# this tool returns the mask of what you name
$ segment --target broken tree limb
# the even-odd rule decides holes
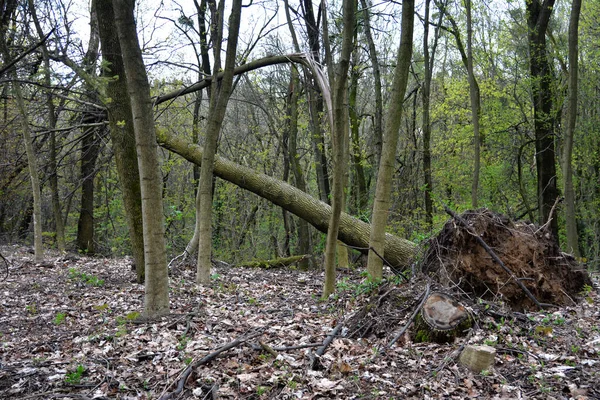
[[[216,155],[214,169],[215,175],[240,187],[250,191],[266,199],[303,219],[322,232],[327,232],[331,207],[306,193],[282,181],[260,173]],[[351,246],[369,249],[370,225],[342,212],[338,238],[344,243]],[[395,268],[401,269],[409,265],[416,248],[414,243],[387,233],[384,252],[386,260]],[[157,133],[157,140],[160,146],[181,156],[193,163],[200,165],[202,157],[202,148],[183,139],[164,133]]]
[[[322,344],[317,350],[314,354],[311,354],[310,369],[315,370],[319,369],[321,366],[320,362],[320,358],[324,355],[327,349],[343,326],[341,321],[329,334]]]
[[[523,291],[536,305],[542,311],[544,305],[549,306],[549,305],[540,303],[536,298],[529,290],[500,259],[495,253],[479,235],[471,230],[467,222],[461,217],[444,204],[445,211],[463,226],[471,236],[473,236],[477,241],[486,251],[499,266],[508,274],[510,278],[514,280]]]
[[[178,377],[176,390],[170,393],[165,392],[176,382],[174,381],[168,384],[158,400],[167,400],[179,394],[183,391],[186,382],[193,370],[199,366],[206,364],[217,358],[220,354],[257,337],[263,334],[262,329],[249,335],[241,337],[221,347],[199,360],[193,362],[188,365]]]

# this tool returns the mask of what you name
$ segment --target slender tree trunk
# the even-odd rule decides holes
[[[218,139],[230,94],[232,89],[238,36],[241,16],[242,0],[234,0],[229,21],[229,34],[227,45],[224,73],[222,80],[213,79],[211,100],[207,125],[207,131],[200,175],[200,184],[198,192],[200,199],[199,245],[197,271],[197,282],[202,285],[210,282],[212,235],[211,223],[212,219],[212,206],[213,176],[214,163]],[[220,46],[215,47],[215,58],[214,71],[218,71],[220,67],[220,58],[218,54]],[[221,37],[219,34],[212,37]],[[222,25],[216,29],[222,29]]]
[[[115,161],[123,198],[124,208],[135,265],[138,284],[145,282],[145,265],[142,202],[139,171],[136,147],[133,119],[121,49],[118,37],[114,14],[111,0],[96,0],[99,25],[99,32],[103,61],[104,59],[102,75],[109,78],[106,89],[106,96],[110,101],[105,102],[108,112],[112,146],[115,156]]]
[[[286,183],[232,162],[216,155],[215,159],[214,170],[215,175],[242,188],[250,191],[285,209],[306,221],[322,232],[327,232],[331,213],[331,206]],[[342,212],[340,220],[339,238],[348,245],[364,249],[368,247],[371,228],[369,224]],[[413,243],[389,234],[385,234],[385,258],[394,268],[403,269],[409,264],[414,254],[415,247]],[[202,161],[202,148],[177,137],[167,135],[163,133],[157,138],[161,146],[180,155],[189,161],[199,165]]]
[[[95,253],[94,232],[94,185],[96,166],[96,162],[99,152],[97,141],[97,128],[92,127],[82,129],[80,170],[81,190],[81,202],[77,234],[77,249],[90,255]],[[97,20],[95,0],[93,0],[91,5],[90,28],[90,32],[88,49],[83,60],[83,68],[86,74],[92,78],[96,78],[96,65],[99,54],[98,52],[99,46],[98,19]],[[82,111],[82,124],[97,122],[99,118],[95,114],[97,110],[87,108]],[[85,90],[88,95],[93,98],[97,97],[95,89],[86,81]]]
[[[369,242],[368,269],[370,280],[379,281],[382,277],[382,257],[388,257],[384,250],[384,238],[390,204],[391,191],[396,151],[403,111],[403,102],[408,80],[408,76],[412,55],[412,47],[414,16],[414,0],[404,0],[402,4],[401,39],[397,57],[397,62],[393,80],[388,108],[388,114],[381,160],[377,178],[377,183],[372,216],[371,233]]]
[[[423,116],[422,117],[423,141],[423,170],[425,189],[424,195],[425,213],[426,224],[428,229],[431,229],[433,224],[433,203],[431,194],[433,189],[432,184],[431,159],[431,134],[430,111],[430,89],[432,72],[430,59],[429,46],[429,24],[430,0],[425,0],[425,12],[423,42],[424,72],[424,80],[422,90]]]
[[[144,311],[147,316],[155,316],[169,313],[168,273],[166,259],[166,250],[164,236],[164,217],[162,199],[162,183],[156,143],[156,133],[155,129],[150,88],[139,44],[134,19],[134,0],[113,0],[113,7],[123,58],[131,103],[135,135],[137,147],[141,186],[145,258],[145,296]]]
[[[33,222],[34,256],[35,262],[39,263],[44,260],[44,253],[42,236],[41,188],[39,179],[37,162],[27,116],[28,115],[24,99],[18,79],[16,68],[13,65],[8,71],[10,77],[13,95],[17,101],[17,105],[21,120],[21,125],[31,182],[33,201]],[[9,27],[10,20],[14,13],[16,8],[16,2],[14,3],[2,4],[0,28],[0,51],[2,54],[5,65],[9,63],[13,58],[8,47],[7,40],[7,31]]]
[[[366,180],[363,165],[364,161],[362,155],[359,132],[360,126],[360,120],[357,113],[357,94],[359,82],[359,73],[357,68],[352,68],[350,74],[349,103],[349,107],[350,129],[352,142],[351,147],[351,154],[353,167],[352,194],[353,203],[351,207],[356,215],[364,215],[368,202],[368,197]],[[356,58],[354,66],[359,62]],[[355,49],[354,54],[357,55],[357,49]]]
[[[56,128],[57,120],[53,97],[51,89],[50,63],[47,46],[44,42],[41,46],[44,68],[44,75],[43,79],[46,86],[45,92],[46,94],[46,103],[50,133],[49,148],[49,170],[50,168],[49,182],[53,214],[55,226],[55,231],[57,248],[62,254],[66,249],[64,227],[59,196],[57,164],[56,137],[54,130]],[[33,0],[28,0],[28,4],[38,36],[41,41],[45,36],[43,30],[39,21]]]
[[[572,158],[573,146],[577,115],[578,81],[578,30],[581,7],[582,0],[573,0],[569,25],[569,50],[568,54],[569,74],[567,126],[563,153],[564,151],[563,173],[564,175],[565,211],[567,248],[573,254],[578,257],[580,256],[578,241],[577,224],[575,208],[575,196],[572,178],[573,174],[572,165]]]
[[[338,234],[340,223],[340,218],[344,205],[344,191],[346,184],[348,157],[348,104],[347,89],[348,73],[353,43],[355,23],[356,0],[343,0],[343,20],[341,54],[335,72],[333,83],[334,87],[332,97],[333,111],[332,144],[334,156],[333,161],[333,177],[332,208],[326,240],[325,259],[325,278],[322,298],[326,298],[335,291],[335,282],[336,278],[335,267],[336,250],[338,241]]]
[[[292,64],[291,71],[290,85],[288,95],[289,143],[288,141],[289,151],[290,165],[294,179],[295,187],[306,193],[306,186],[297,150],[298,124],[299,77],[296,67]],[[305,220],[299,218],[297,226],[297,235],[298,239],[297,246],[297,254],[310,254],[310,234],[308,224]],[[310,267],[310,260],[306,258],[299,262],[299,268],[305,270]]]
[[[311,142],[315,163],[314,162],[320,199],[328,204],[331,190],[329,183],[329,174],[327,164],[325,139],[324,137],[322,120],[321,119],[324,114],[324,109],[323,94],[319,91],[316,79],[313,75],[311,78],[306,77],[309,84],[307,91],[310,120]],[[318,64],[320,61],[319,27],[314,15],[312,0],[303,0],[304,14],[309,44],[312,56]],[[321,8],[320,12],[327,12]]]
[[[556,215],[551,216],[550,212],[558,196],[555,157],[555,139],[554,128],[555,120],[553,106],[553,78],[548,58],[546,42],[546,33],[554,5],[555,0],[528,0],[525,2],[528,27],[528,35],[531,81],[533,95],[535,140],[536,154],[537,186],[540,223],[546,223],[551,217],[550,230],[558,241],[558,225]]]
[[[377,51],[371,30],[370,17],[370,4],[365,0],[361,0],[361,4],[363,16],[364,28],[364,33],[367,40],[369,50],[369,54],[373,70],[373,74],[375,97],[375,111],[373,133],[374,146],[375,150],[374,171],[374,175],[377,176],[378,172],[378,168],[382,151],[383,135],[383,99],[382,92],[381,75],[379,63],[377,56]]]
[[[480,130],[480,95],[479,88],[474,73],[472,46],[473,27],[472,26],[472,13],[471,0],[465,0],[465,5],[467,16],[467,69],[470,92],[470,99],[474,136],[474,157],[473,176],[471,194],[472,208],[478,208],[478,191],[481,159],[480,152],[481,143]]]

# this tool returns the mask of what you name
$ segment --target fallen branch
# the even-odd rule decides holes
[[[312,356],[311,354],[310,369],[315,370],[319,369],[321,366],[320,361],[320,357],[324,355],[328,347],[341,329],[344,323],[340,322],[329,334],[322,344]]]
[[[9,263],[7,259],[0,253],[0,257],[4,263],[5,264],[6,272],[4,278],[1,280],[3,281],[7,279],[9,275]]]
[[[429,296],[430,288],[430,284],[428,283],[424,294],[419,304],[413,312],[408,321],[396,336],[392,340],[385,348],[390,348],[406,331],[416,317],[419,312],[422,308],[425,302]]]
[[[179,394],[183,391],[186,382],[193,370],[199,366],[206,364],[217,358],[222,353],[259,336],[263,333],[262,331],[255,332],[247,336],[239,338],[221,347],[199,360],[191,362],[178,377],[177,382],[178,382],[176,390],[170,393],[165,393],[176,381],[169,383],[161,394],[158,400],[167,400]]]
[[[299,255],[297,256],[285,257],[267,260],[256,260],[233,265],[236,267],[257,268],[267,269],[288,267],[289,266],[300,262],[305,259],[309,257],[309,255]]]
[[[461,217],[445,205],[444,206],[445,211],[450,215],[464,227],[470,235],[472,235],[478,242],[486,251],[498,265],[504,269],[510,277],[510,278],[514,280],[528,297],[537,305],[540,310],[543,310],[543,306],[552,306],[548,304],[543,304],[539,302],[536,298],[529,290],[500,259],[495,253],[479,235],[471,230],[467,222]]]

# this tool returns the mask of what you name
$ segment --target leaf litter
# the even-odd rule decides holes
[[[170,279],[171,315],[151,322],[140,318],[144,287],[136,283],[129,258],[93,258],[81,256],[48,256],[45,264],[35,265],[28,248],[7,245],[0,250],[10,262],[9,276],[1,282],[0,323],[0,399],[156,399],[160,398],[281,399],[343,398],[348,399],[449,399],[478,398],[505,399],[600,399],[600,317],[597,279],[581,293],[582,301],[553,311],[517,313],[485,300],[470,307],[478,322],[468,336],[446,344],[414,343],[407,333],[391,347],[386,346],[407,321],[422,292],[418,282],[405,283],[392,278],[379,287],[368,287],[359,271],[338,271],[338,292],[326,302],[320,301],[322,273],[283,269],[215,267],[210,287],[196,286],[194,268],[185,265],[172,269]],[[477,375],[458,363],[458,351],[466,344],[492,345],[497,351],[494,367]],[[386,303],[385,313],[365,313],[365,308],[376,294],[385,293],[395,301]],[[341,323],[340,331],[318,359],[318,369],[310,368],[318,348]],[[357,315],[374,320],[367,329],[359,329]],[[202,361],[227,345],[232,345],[206,362]]]

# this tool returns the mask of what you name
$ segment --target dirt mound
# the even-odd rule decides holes
[[[447,222],[438,236],[432,239],[421,264],[422,271],[431,276],[445,287],[457,287],[471,296],[494,301],[502,300],[514,310],[531,310],[537,308],[533,301],[527,296],[516,280],[520,280],[540,303],[548,303],[556,305],[572,305],[584,285],[592,285],[587,271],[571,256],[561,252],[556,241],[546,230],[535,225],[523,222],[514,222],[505,216],[494,213],[486,209],[480,209],[473,211],[466,211],[461,216],[469,226],[468,230],[453,218]],[[492,257],[477,240],[472,233],[479,235],[513,274],[515,278],[511,277]]]

